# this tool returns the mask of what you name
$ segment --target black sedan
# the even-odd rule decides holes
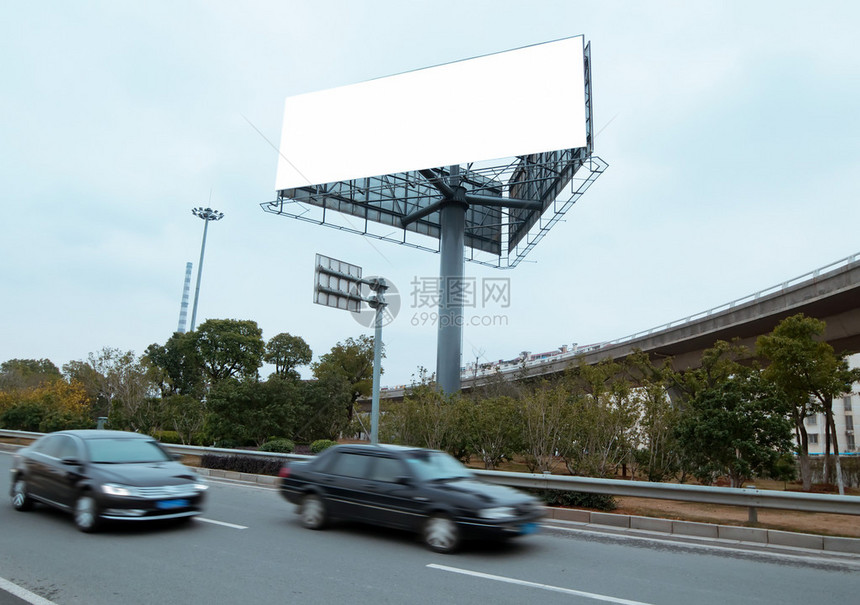
[[[16,452],[11,471],[10,495],[13,507],[20,511],[28,510],[37,502],[73,513],[75,525],[83,532],[95,531],[104,520],[132,521],[185,518],[200,514],[207,486],[193,471],[178,462],[151,437],[131,432],[99,430],[71,430],[48,434]]]
[[[320,529],[331,519],[344,519],[419,532],[427,546],[440,553],[454,552],[464,538],[505,538],[535,532],[545,509],[536,498],[508,487],[483,482],[452,456],[440,451],[400,446],[356,444],[333,446],[311,460],[290,462],[281,469],[279,484],[282,495],[297,506],[303,525],[312,529]]]

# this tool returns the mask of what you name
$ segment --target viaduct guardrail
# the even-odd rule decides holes
[[[624,356],[632,345],[645,350],[658,344],[646,342],[651,338],[664,337],[674,330],[689,330],[707,321],[716,321],[721,317],[741,311],[750,306],[780,297],[788,297],[800,287],[820,288],[823,279],[832,278],[844,286],[843,280],[855,283],[848,272],[860,262],[860,252],[770,287],[694,314],[625,336],[580,347],[575,344],[572,349],[547,352],[534,359],[522,358],[480,364],[461,373],[464,388],[469,388],[498,374],[512,377],[523,372],[530,376],[561,371],[579,357],[596,362],[604,356],[621,350]],[[729,340],[736,336],[750,337],[748,333],[738,329],[736,323],[723,325],[715,323],[701,332],[692,333],[681,340],[693,340],[705,333],[714,335],[704,346],[711,346],[717,338]],[[857,347],[856,319],[846,318],[842,313],[832,325],[851,330],[849,334],[841,333],[832,337],[844,346],[852,342]],[[777,313],[776,318],[763,328],[765,333],[773,328],[782,316],[796,311],[793,306],[775,306],[772,300],[768,305],[769,314]],[[382,398],[400,399],[417,384],[382,387]],[[661,357],[678,356],[685,352],[678,349],[677,342],[660,340]],[[810,290],[809,299],[820,297],[826,292]],[[673,344],[672,350],[667,349],[667,344]],[[728,325],[730,333],[724,333]],[[840,296],[846,295],[840,289]]]
[[[757,508],[783,509],[809,512],[860,515],[860,497],[798,492],[785,492],[747,488],[732,488],[581,477],[472,469],[476,474],[488,482],[520,488],[559,490],[622,496],[748,507],[750,523],[757,523]],[[208,454],[245,456],[287,460],[305,460],[313,456],[173,444],[164,444],[166,448],[175,454],[197,456]],[[13,439],[18,445],[24,445],[44,434],[40,433],[0,429],[0,438]]]

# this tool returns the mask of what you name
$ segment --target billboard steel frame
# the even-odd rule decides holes
[[[440,291],[436,382],[445,393],[459,391],[463,317],[463,303],[460,288],[463,281],[465,260],[496,268],[516,267],[605,170],[609,165],[593,154],[594,132],[592,101],[590,44],[585,44],[582,55],[585,99],[585,146],[535,153],[502,159],[415,170],[279,190],[275,200],[260,204],[265,212],[297,219],[440,254]],[[387,227],[384,232],[375,230],[379,224]]]

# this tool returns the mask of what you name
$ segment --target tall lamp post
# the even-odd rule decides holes
[[[225,215],[221,212],[208,208],[197,207],[192,209],[192,213],[205,221],[200,257],[197,274],[196,286],[191,320],[190,331],[194,331],[196,324],[197,309],[205,248],[208,225],[209,221],[216,221],[222,219]]]

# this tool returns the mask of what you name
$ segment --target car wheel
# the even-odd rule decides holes
[[[96,530],[99,524],[98,509],[97,504],[94,498],[87,494],[83,494],[76,501],[74,512],[74,520],[75,524],[80,531],[88,533]]]
[[[13,507],[19,511],[26,511],[32,508],[33,504],[33,500],[28,495],[26,482],[23,478],[19,478],[14,482],[11,498]]]
[[[308,494],[303,498],[300,512],[302,525],[307,528],[312,529],[322,529],[326,523],[326,515],[325,506],[321,498],[314,494]]]
[[[430,517],[425,523],[423,533],[423,539],[426,545],[433,551],[445,554],[455,552],[460,543],[460,531],[453,519],[443,514],[437,514]]]

